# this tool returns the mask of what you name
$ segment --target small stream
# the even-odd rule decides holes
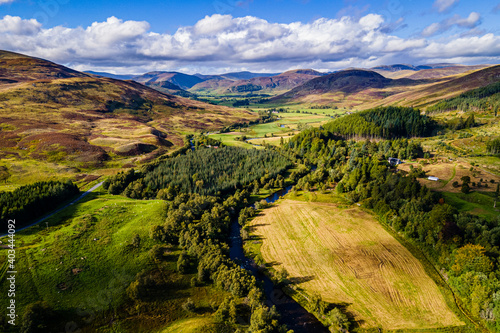
[[[231,222],[230,237],[230,258],[236,262],[240,263],[242,267],[248,270],[255,276],[257,280],[263,282],[264,291],[266,298],[266,305],[270,307],[274,304],[281,316],[280,323],[288,325],[288,329],[293,329],[295,333],[310,333],[308,332],[318,333],[329,332],[313,315],[309,313],[298,303],[289,296],[284,293],[281,289],[275,286],[271,280],[257,269],[257,266],[252,259],[245,256],[243,249],[243,242],[240,233],[241,228],[236,218]],[[292,186],[289,186],[273,194],[265,199],[269,203],[273,203],[290,191]]]

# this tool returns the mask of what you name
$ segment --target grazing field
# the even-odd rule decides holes
[[[182,332],[197,332],[196,328],[211,323],[209,315],[211,303],[219,304],[228,293],[211,286],[193,286],[189,283],[196,272],[192,267],[185,275],[177,272],[176,263],[181,250],[174,246],[165,245],[161,260],[152,260],[150,250],[155,243],[149,236],[150,227],[165,220],[165,203],[160,200],[136,200],[105,194],[102,189],[89,195],[77,203],[67,208],[41,223],[16,234],[17,255],[16,268],[18,272],[16,282],[18,287],[16,306],[21,317],[27,305],[42,299],[63,318],[58,318],[58,323],[75,321],[83,332],[109,331],[132,332],[164,332],[180,332],[184,322],[191,329]],[[131,302],[126,292],[127,288],[140,272],[150,272],[159,288],[152,295],[138,303]],[[3,277],[7,254],[6,247],[0,247],[0,288],[5,290],[7,281]],[[183,309],[182,305],[189,297],[198,308],[195,315]],[[135,234],[141,238],[137,246],[132,245]],[[0,298],[0,306],[7,306],[8,298]],[[64,326],[60,326],[49,331],[56,332],[64,331]],[[5,244],[6,238],[0,239]],[[108,322],[113,316],[113,323]],[[183,321],[176,326],[178,320]],[[195,316],[192,320],[186,319]]]
[[[268,123],[254,125],[247,128],[242,128],[237,132],[209,134],[209,137],[219,140],[229,146],[236,146],[246,148],[258,147],[264,143],[268,143],[272,145],[279,145],[281,136],[285,139],[298,133],[299,125],[318,127],[328,122],[331,118],[326,111],[330,111],[330,114],[336,114],[331,112],[336,110],[312,110],[318,114],[296,113],[278,113],[279,120]],[[250,140],[246,142],[235,140],[244,135]]]
[[[300,281],[297,286],[308,294],[319,293],[325,301],[346,306],[346,310],[352,314],[361,328],[381,328],[385,330],[400,329],[430,329],[442,327],[463,325],[456,315],[449,309],[442,294],[435,283],[426,273],[421,263],[404,247],[397,241],[369,214],[358,208],[342,208],[338,205],[329,203],[308,203],[285,199],[266,211],[251,222],[251,233],[262,237],[261,255],[267,263],[276,263],[274,269],[283,267],[288,271],[291,281]]]

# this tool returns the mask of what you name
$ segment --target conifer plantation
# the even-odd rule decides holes
[[[421,114],[420,110],[411,108],[401,107],[383,107],[359,112],[330,122],[324,126],[326,130],[338,135],[349,137],[382,138],[388,139],[392,138],[425,136],[430,133],[434,125],[430,118]]]
[[[27,225],[31,221],[42,216],[42,215],[51,211],[63,202],[75,196],[79,193],[78,187],[70,181],[48,181],[46,182],[38,182],[20,187],[11,192],[0,192],[0,200],[1,214],[0,218],[2,223],[0,232],[6,232],[6,224],[8,219],[16,219],[17,227]]]
[[[139,172],[130,171],[126,174],[119,174],[105,183],[105,187],[112,193],[123,193],[130,198],[141,198],[156,197],[161,189],[161,196],[166,191],[188,193],[197,193],[205,195],[213,195],[219,193],[228,193],[263,177],[274,178],[290,165],[290,161],[275,150],[265,150],[247,149],[232,147],[224,147],[217,149],[204,148],[173,158],[167,159],[155,166],[145,168]]]

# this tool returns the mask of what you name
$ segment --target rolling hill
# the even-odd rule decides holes
[[[387,78],[373,71],[356,69],[346,70],[313,79],[285,93],[270,99],[270,103],[299,104],[312,104],[327,105],[350,108],[366,109],[378,106],[387,106],[391,105],[412,106],[425,108],[443,99],[454,97],[465,91],[485,86],[500,79],[500,66],[485,67],[481,65],[477,66],[460,66],[412,71],[414,76],[397,79]],[[403,68],[401,72],[409,71]]]
[[[393,80],[386,78],[379,74],[371,71],[356,69],[351,69],[331,74],[313,79],[281,95],[275,97],[270,100],[274,103],[279,102],[309,102],[311,96],[319,96],[318,103],[322,99],[334,101],[333,96],[326,96],[324,95],[337,94],[337,98],[342,98],[348,95],[355,94],[363,90],[374,88],[380,89],[388,86],[392,84]]]
[[[132,79],[135,75],[129,74],[115,74],[104,72],[88,71],[84,71],[84,73],[85,73],[98,76],[105,77],[122,80],[128,80]]]
[[[263,93],[271,93],[275,94],[290,90],[310,80],[326,74],[310,69],[299,69],[297,70],[291,70],[278,75],[270,76],[255,77],[247,80],[242,80],[232,81],[226,78],[222,79],[214,79],[203,82],[196,85],[191,88],[190,91],[196,93],[228,94],[235,93],[250,93],[254,92]]]
[[[267,77],[279,75],[281,73],[255,73],[247,71],[243,71],[239,72],[234,72],[216,75],[210,75],[196,74],[194,75],[204,80],[220,79],[235,80],[248,80],[257,77]]]
[[[138,76],[133,77],[134,81],[147,85],[155,85],[162,84],[165,82],[169,82],[183,89],[188,89],[192,87],[198,83],[205,81],[197,76],[176,72],[164,72],[154,71],[156,72],[151,72]]]
[[[232,123],[256,119],[256,115],[247,111],[212,105],[163,93],[132,81],[124,81],[88,75],[51,62],[9,52],[0,51],[0,158],[27,159],[77,166],[104,165],[107,161],[122,160],[132,162],[137,161],[136,156],[146,159],[183,144],[184,134],[202,130],[221,128]]]
[[[377,102],[373,103],[374,106],[389,105],[414,106],[424,108],[432,105],[444,99],[455,97],[464,92],[474,89],[483,87],[500,80],[500,64],[470,72],[463,73],[437,80],[420,81],[423,83],[405,91],[402,89],[397,93],[391,95]]]
[[[44,60],[6,51],[0,51],[0,84],[3,88],[7,84],[15,84],[32,81],[46,79],[87,78],[91,76],[84,73],[81,73],[63,66],[58,65]]]

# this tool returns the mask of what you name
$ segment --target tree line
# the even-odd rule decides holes
[[[409,140],[403,139],[376,142],[335,140],[333,135],[317,129],[310,129],[298,135],[283,146],[290,158],[305,165],[316,165],[318,169],[302,176],[292,190],[320,191],[331,188],[352,202],[375,211],[383,222],[414,243],[437,265],[443,269],[450,285],[466,309],[493,331],[500,332],[500,272],[497,259],[500,255],[500,216],[493,218],[482,217],[459,211],[445,200],[440,192],[431,192],[426,186],[421,186],[417,179],[422,174],[420,168],[414,168],[407,174],[397,171],[385,160],[390,156],[412,156],[421,155],[423,151],[420,145]]]
[[[500,137],[497,138],[492,140],[487,143],[487,152],[488,152],[493,155],[499,155],[500,153]]]
[[[420,110],[406,107],[382,107],[359,112],[335,119],[324,125],[326,130],[337,135],[350,138],[354,137],[377,138],[383,138],[387,139],[405,137],[409,138],[428,135],[434,128],[435,124],[430,118],[420,113]]]
[[[69,181],[44,181],[22,186],[11,192],[0,192],[0,218],[2,222],[1,227],[1,232],[7,231],[7,219],[15,219],[17,228],[28,224],[33,220],[40,217],[44,214],[49,212],[65,201],[77,195],[79,192],[78,186]]]
[[[248,332],[270,332],[283,333],[287,332],[286,327],[278,323],[279,315],[274,307],[269,308],[264,303],[265,299],[262,290],[258,285],[254,276],[231,260],[229,256],[229,247],[228,240],[230,224],[233,219],[237,218],[240,210],[247,211],[250,198],[250,189],[253,189],[253,183],[240,190],[233,191],[231,195],[221,196],[210,196],[197,193],[178,193],[173,197],[165,198],[165,212],[166,218],[150,228],[149,237],[156,243],[149,251],[155,260],[163,260],[164,247],[173,245],[183,250],[177,261],[177,270],[182,274],[190,274],[194,268],[195,275],[191,281],[191,285],[196,286],[211,284],[231,294],[217,308],[213,314],[215,321],[219,324],[218,328],[234,331],[238,324],[245,323],[249,326]],[[146,275],[140,273],[127,289],[127,293],[132,300],[140,302],[147,299],[154,290],[154,283]],[[183,307],[188,311],[193,311],[197,305],[188,300]]]
[[[500,82],[496,82],[480,88],[475,89],[465,92],[454,98],[443,100],[432,106],[427,109],[428,112],[441,112],[455,110],[467,111],[484,110],[492,110],[497,117],[500,104]]]

